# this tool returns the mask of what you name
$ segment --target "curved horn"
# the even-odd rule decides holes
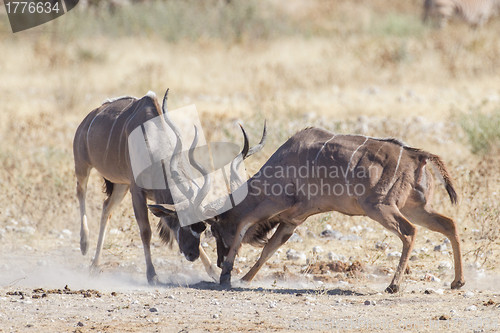
[[[162,110],[165,115],[167,112],[167,103],[169,88],[167,88],[167,89],[164,96],[162,106]]]
[[[256,145],[250,148],[247,155],[243,158],[245,159],[258,152],[264,147],[267,136],[267,121],[265,120],[263,132],[262,137],[259,143],[259,144]]]
[[[194,155],[194,151],[197,145],[198,141],[198,130],[196,125],[194,126],[195,132],[195,136],[191,146],[188,154],[189,160],[192,166],[201,173],[204,179],[204,183],[201,188],[198,192],[195,198],[192,203],[194,207],[198,212],[202,213],[202,209],[201,204],[204,199],[208,194],[211,187],[211,176],[209,172],[199,163],[195,160]]]
[[[245,182],[244,181],[240,176],[238,172],[238,169],[242,161],[248,156],[249,150],[249,143],[247,134],[242,125],[240,123],[240,127],[242,131],[244,139],[244,145],[242,150],[241,153],[236,156],[231,163],[230,170],[231,168],[231,172],[230,181],[231,191],[234,190],[232,185],[238,186]]]
[[[171,120],[167,112],[164,113],[164,118],[166,122],[172,130],[176,137],[176,144],[170,162],[170,174],[175,184],[186,198],[190,199],[194,195],[193,190],[183,182],[183,178],[178,170],[178,166],[182,151],[182,145],[181,136],[179,131],[177,127]],[[167,97],[169,89],[167,89],[163,101],[163,110],[166,111],[166,105]]]

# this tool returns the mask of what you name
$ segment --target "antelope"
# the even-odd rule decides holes
[[[151,259],[150,245],[152,234],[148,216],[147,199],[152,200],[157,203],[173,204],[172,194],[168,188],[161,190],[149,190],[140,187],[134,179],[127,142],[127,138],[132,131],[142,124],[156,117],[167,120],[167,88],[161,109],[155,94],[151,92],[141,98],[126,96],[108,100],[88,114],[76,130],[73,147],[77,185],[76,190],[80,208],[81,223],[80,236],[80,248],[83,255],[87,254],[89,233],[86,211],[85,198],[90,171],[94,168],[104,179],[107,197],[103,204],[100,226],[96,250],[90,268],[94,272],[99,270],[100,259],[108,223],[113,211],[123,199],[128,190],[131,194],[133,209],[140,232],[145,257],[147,279],[149,284],[158,284],[158,277]],[[212,264],[200,244],[200,236],[206,227],[202,222],[182,227],[176,215],[160,218],[158,225],[159,236],[167,244],[171,245],[175,237],[180,250],[188,261],[195,261],[199,256],[209,276],[217,280],[218,276]],[[265,145],[266,130],[265,127],[261,142],[252,148],[251,154],[258,152]],[[176,126],[169,121],[169,126]]]
[[[453,220],[434,211],[430,206],[434,184],[433,177],[429,170],[429,165],[434,167],[443,179],[447,192],[453,204],[457,204],[457,195],[448,172],[440,157],[416,148],[410,147],[395,139],[382,139],[358,135],[335,134],[319,128],[307,128],[295,134],[276,151],[255,175],[246,182],[248,194],[243,201],[232,209],[205,221],[210,225],[217,244],[217,265],[222,268],[220,283],[229,287],[234,260],[242,243],[265,245],[256,263],[241,280],[250,282],[259,270],[278,248],[288,240],[296,228],[310,216],[324,212],[336,211],[346,215],[366,216],[378,222],[401,239],[403,246],[401,257],[392,281],[385,291],[389,293],[397,293],[416,237],[416,224],[441,233],[450,239],[453,248],[455,276],[451,289],[461,288],[465,282],[463,274],[460,243],[457,228]],[[153,208],[166,216],[175,212],[170,207],[159,205]],[[276,227],[276,232],[268,239],[268,232]],[[212,206],[201,206],[200,211],[209,210]]]
[[[500,12],[500,0],[425,0],[423,8],[423,21],[425,22],[432,18],[438,19],[438,27],[444,27],[449,19],[455,14],[470,25],[474,27],[482,26],[488,21],[490,17],[497,16]]]

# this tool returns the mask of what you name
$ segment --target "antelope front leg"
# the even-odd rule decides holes
[[[140,230],[140,234],[143,246],[146,264],[146,271],[148,283],[151,285],[156,285],[158,282],[158,277],[155,270],[151,257],[151,252],[150,245],[152,234],[148,216],[147,209],[146,196],[141,190],[137,188],[133,188],[131,192],[132,194],[132,199],[135,216]]]
[[[269,240],[262,251],[261,255],[256,263],[250,270],[241,280],[246,282],[250,282],[268,259],[273,255],[278,248],[282,245],[290,238],[294,231],[296,226],[284,223],[280,223],[278,228]]]
[[[247,223],[245,224],[241,224],[239,228],[236,236],[230,249],[225,261],[224,261],[220,278],[220,284],[226,287],[230,287],[231,277],[231,272],[233,268],[235,257],[237,253],[243,239],[247,231],[253,223]]]
[[[235,257],[238,251],[242,241],[248,229],[257,222],[265,220],[284,211],[289,206],[285,205],[278,207],[279,202],[269,200],[265,200],[256,206],[251,212],[250,216],[243,217],[241,218],[233,241],[228,254],[222,266],[222,270],[220,278],[220,284],[226,286],[230,286],[231,276],[231,272],[233,268]]]

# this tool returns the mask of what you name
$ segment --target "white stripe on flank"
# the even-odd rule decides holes
[[[98,112],[92,120],[88,128],[86,137],[87,147],[88,152],[89,156],[91,155],[90,153],[89,136],[90,130],[95,120],[100,114],[106,110],[108,106],[106,106],[99,112]]]
[[[366,137],[365,135],[365,141],[360,145],[356,148],[351,156],[350,160],[347,166],[347,172],[345,174],[345,179],[347,183],[347,175],[350,170],[350,166],[353,158],[357,151],[368,141],[369,137]]]
[[[123,127],[119,137],[119,142],[121,142],[122,137],[125,130],[128,126],[130,122],[141,108],[136,108],[134,112],[128,117]],[[119,145],[118,156],[118,160],[120,160],[121,156],[121,145]]]
[[[388,141],[384,141],[381,145],[377,151],[374,156],[374,160],[372,160],[372,163],[371,161],[369,168],[368,166],[368,171],[371,168],[374,162],[375,158],[378,154],[382,148],[387,142]]]
[[[106,163],[108,155],[109,147],[113,131],[114,128],[116,123],[119,118],[121,114],[120,114],[114,121],[109,134],[106,148],[105,153],[104,162]],[[134,101],[132,101],[122,110],[127,110]]]
[[[328,142],[329,142],[335,138],[336,134],[334,134],[331,138],[324,143],[318,152],[313,162],[313,164],[315,164],[319,156],[319,155],[323,149],[324,149]]]
[[[391,185],[390,187],[391,189],[394,184],[396,175],[396,174],[398,170],[400,163],[401,158],[404,147],[402,146],[401,146],[399,155],[395,171],[391,181]]]

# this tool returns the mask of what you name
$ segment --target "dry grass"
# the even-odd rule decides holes
[[[436,209],[457,219],[464,242],[465,261],[475,262],[498,273],[499,235],[499,173],[498,140],[493,142],[487,159],[472,154],[460,126],[461,122],[454,114],[472,111],[468,119],[475,119],[478,104],[482,106],[481,112],[498,117],[500,102],[500,45],[497,41],[500,22],[490,22],[484,29],[472,30],[459,24],[437,32],[419,22],[420,9],[414,4],[402,4],[398,1],[316,1],[294,0],[286,3],[280,1],[252,2],[236,1],[233,8],[203,6],[193,20],[185,17],[195,4],[175,1],[125,9],[112,17],[107,14],[68,14],[54,23],[14,35],[8,33],[4,21],[0,29],[2,53],[0,89],[2,93],[0,119],[0,228],[16,223],[37,228],[37,235],[26,237],[36,246],[41,246],[41,239],[53,239],[61,229],[79,230],[71,147],[72,136],[80,120],[107,97],[127,94],[141,96],[151,89],[159,93],[171,87],[170,109],[194,103],[201,113],[207,139],[214,141],[223,139],[241,140],[235,124],[238,120],[246,125],[254,143],[259,135],[264,118],[268,120],[270,138],[264,152],[247,162],[249,173],[254,172],[286,138],[305,126],[316,125],[340,132],[399,137],[410,144],[442,155],[454,175],[461,199],[458,207],[451,206],[442,188],[438,188],[435,198]],[[336,253],[348,252],[354,259],[394,267],[372,247],[373,242],[387,238],[381,227],[364,219],[327,214],[312,218],[305,225],[316,233],[328,222],[346,233],[353,224],[365,224],[375,229],[374,233],[365,234],[352,250],[337,248]],[[88,202],[94,238],[102,197],[99,177],[94,177],[89,187]],[[113,224],[131,232],[127,237],[138,239],[130,206],[123,204],[114,215]],[[427,238],[437,242],[441,236],[423,230],[416,246],[422,246]],[[104,257],[121,249],[111,236]],[[314,238],[302,243],[288,246],[309,252]],[[390,246],[399,249],[399,240],[389,235]],[[280,20],[265,14],[269,5]],[[238,19],[247,23],[235,31]],[[16,249],[13,239],[3,244]],[[334,241],[321,246],[335,248]],[[422,258],[432,263],[435,257]]]

